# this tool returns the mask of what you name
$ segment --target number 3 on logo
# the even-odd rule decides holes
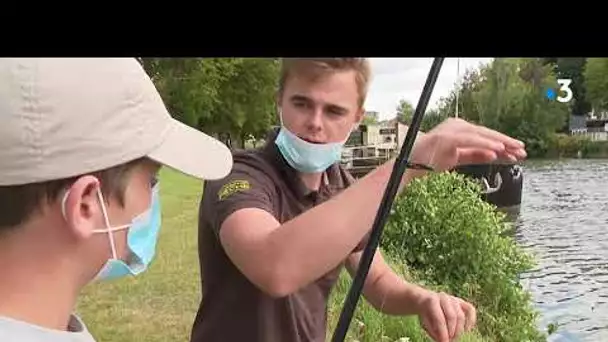
[[[559,102],[566,103],[570,101],[573,97],[573,93],[570,87],[570,85],[572,81],[571,79],[559,79],[558,78],[557,83],[561,85],[560,89],[559,90],[566,93],[566,96],[558,96],[557,99]]]

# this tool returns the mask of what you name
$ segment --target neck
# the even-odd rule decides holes
[[[0,315],[51,329],[66,330],[70,316],[77,298],[78,288],[66,272],[70,270],[69,265],[60,258],[53,258],[54,253],[45,244],[43,238],[29,239],[17,235],[0,237],[0,270],[2,270],[2,281],[0,281]],[[26,250],[23,246],[28,246]]]
[[[318,191],[320,187],[322,179],[323,173],[299,173],[299,177],[309,190],[314,191]]]

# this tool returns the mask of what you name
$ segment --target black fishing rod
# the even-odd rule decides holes
[[[372,227],[368,243],[365,247],[358,269],[351,286],[345,302],[336,328],[331,342],[343,342],[345,338],[351,322],[354,311],[357,305],[376,250],[379,243],[381,234],[391,208],[405,170],[408,165],[408,159],[416,137],[424,114],[441,68],[444,58],[435,58],[433,62],[428,76],[408,130],[398,157],[395,162],[391,175],[380,206]]]

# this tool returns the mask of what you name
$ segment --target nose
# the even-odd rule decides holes
[[[314,133],[319,132],[323,129],[323,112],[322,108],[315,108],[315,109],[311,111],[309,117],[308,115],[307,125],[309,130]]]

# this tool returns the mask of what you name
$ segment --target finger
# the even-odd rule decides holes
[[[464,132],[458,132],[456,133],[443,133],[432,136],[435,140],[432,142],[436,149],[441,149],[442,146],[446,146],[459,149],[482,149],[494,151],[496,153],[505,153],[505,145],[502,143],[495,140],[489,139],[478,134],[472,134]]]
[[[446,319],[444,314],[443,309],[441,298],[438,300],[433,301],[431,308],[430,321],[434,336],[437,342],[449,342],[449,337],[448,328],[446,325]]]
[[[513,149],[507,146],[506,150],[508,153],[517,157],[520,159],[523,159],[527,157],[527,152],[522,148]]]
[[[513,149],[524,148],[525,144],[521,141],[504,134],[492,129],[483,126],[470,123],[465,121],[462,128],[466,132],[478,134],[490,139],[502,142],[506,146]]]
[[[458,150],[458,164],[462,165],[467,164],[475,164],[486,163],[491,162],[497,159],[498,157],[497,153],[493,151],[484,149],[465,148]]]
[[[466,319],[465,327],[465,331],[469,331],[475,326],[477,317],[476,316],[476,311],[475,307],[471,304],[459,298],[460,306],[465,315]]]
[[[515,162],[521,159],[512,153],[506,151],[503,153],[499,154],[497,159],[501,161],[504,161]]]
[[[457,327],[457,313],[451,299],[448,295],[444,293],[439,293],[441,305],[447,327],[447,332],[450,340],[453,338]]]
[[[468,161],[473,162],[488,162],[498,160],[514,162],[525,159],[527,157],[527,153],[522,149],[514,150],[510,149],[506,149],[501,152],[497,152],[485,149],[467,148],[462,148],[458,150],[459,155],[459,159],[462,159],[461,162]]]
[[[525,158],[519,157],[508,151],[503,152],[498,154],[493,151],[482,149],[467,148],[463,148],[458,150],[458,165],[475,164],[489,163],[493,162],[497,160],[501,161],[516,162]]]
[[[451,301],[457,316],[457,322],[455,332],[452,338],[455,340],[464,332],[465,326],[466,317],[460,305],[459,299],[455,297],[451,297]]]
[[[434,325],[429,322],[427,318],[422,318],[421,322],[422,326],[431,339],[436,342],[440,342],[439,336],[438,336],[436,331],[434,329]]]
[[[513,162],[525,159],[527,156],[526,150],[520,148],[516,149],[510,148],[504,145],[503,143],[495,141],[479,135],[467,135],[464,133],[460,133],[457,135],[450,137],[451,141],[447,142],[459,148],[459,153],[461,149],[468,149],[483,150],[483,149],[494,152],[494,154],[490,153],[482,153],[476,152],[474,156],[484,162],[493,161],[497,159],[506,160]]]

